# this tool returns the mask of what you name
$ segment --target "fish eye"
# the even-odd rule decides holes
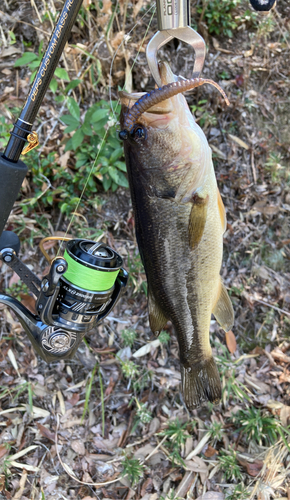
[[[140,125],[136,125],[132,130],[130,133],[131,137],[134,139],[146,139],[147,135],[146,129],[142,126]]]

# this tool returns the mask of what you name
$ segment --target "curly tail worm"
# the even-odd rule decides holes
[[[228,106],[230,103],[223,89],[215,82],[213,80],[200,78],[192,79],[182,80],[168,84],[162,87],[153,90],[140,98],[132,107],[129,111],[124,121],[123,130],[119,133],[120,139],[126,139],[139,117],[150,108],[155,105],[178,94],[195,88],[203,85],[207,83],[212,85],[220,91]]]

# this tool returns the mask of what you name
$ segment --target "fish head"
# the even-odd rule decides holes
[[[128,137],[124,142],[125,154],[129,152],[131,156],[137,156],[139,166],[141,165],[143,169],[164,169],[176,164],[180,166],[182,162],[186,162],[187,158],[192,158],[199,155],[199,140],[196,141],[196,134],[193,134],[193,128],[194,120],[183,95],[180,94],[163,101],[158,104],[153,106],[139,117]],[[120,121],[121,129],[127,114],[136,101],[142,97],[146,93],[132,93],[120,92],[119,94],[122,106]],[[162,86],[179,80],[172,72],[168,64],[163,62],[159,64]]]

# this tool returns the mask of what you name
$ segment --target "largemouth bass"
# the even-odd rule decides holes
[[[223,236],[226,226],[225,210],[217,185],[211,157],[211,151],[204,134],[194,120],[183,95],[179,94],[155,105],[141,115],[124,142],[125,155],[135,220],[137,242],[148,282],[148,299],[150,327],[157,336],[169,319],[173,324],[179,343],[182,384],[185,403],[189,409],[197,408],[204,401],[218,402],[221,397],[220,377],[212,354],[209,337],[210,320],[212,312],[222,328],[227,331],[232,327],[234,320],[233,308],[220,276],[223,250]],[[130,107],[143,95],[120,92],[122,105],[121,128],[126,120]],[[176,80],[168,65],[162,62],[160,69],[162,84],[166,85]]]

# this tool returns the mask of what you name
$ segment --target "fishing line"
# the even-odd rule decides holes
[[[77,212],[82,199],[94,169],[97,161],[101,152],[109,131],[109,129],[107,129],[102,139],[98,152],[90,170],[86,180],[80,196],[77,202],[75,207],[74,212],[70,220],[64,236],[66,238],[69,231],[72,225],[75,216],[75,212]],[[134,66],[136,62],[153,19],[155,12],[156,8],[153,4],[146,12],[142,17],[141,20],[154,8],[150,21],[148,25],[144,36],[141,43],[138,51],[134,60],[128,76],[131,75]],[[109,82],[109,93],[111,110],[113,114],[115,121],[118,122],[115,111],[119,103],[119,98],[114,109],[112,105],[111,82],[112,69],[114,61],[118,51],[125,41],[124,39],[119,46],[116,51],[113,57],[110,69]],[[57,257],[60,253],[65,240],[66,239],[62,239],[57,253]],[[136,28],[139,23],[139,20],[126,36],[128,37],[132,31]],[[127,82],[126,78],[123,88],[124,89]]]

